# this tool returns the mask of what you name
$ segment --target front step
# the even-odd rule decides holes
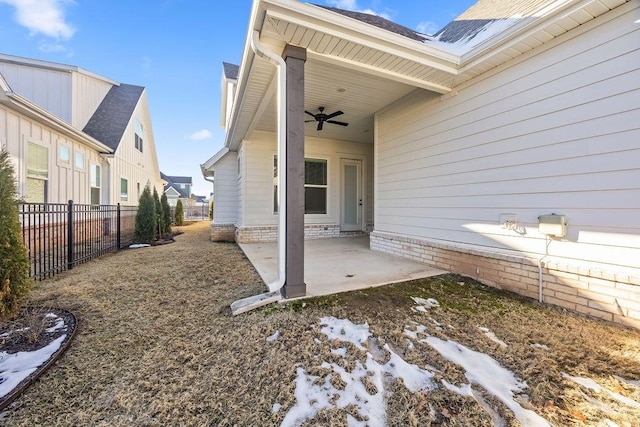
[[[231,309],[232,315],[236,315],[241,314],[271,303],[279,301],[283,299],[283,297],[279,289],[277,291],[265,293],[241,299],[236,301],[231,304]]]

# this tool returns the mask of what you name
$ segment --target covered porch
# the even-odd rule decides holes
[[[319,296],[379,286],[399,282],[434,276],[446,273],[446,271],[434,268],[396,256],[369,250],[369,236],[364,236],[305,240],[304,279],[306,286],[306,297]],[[271,243],[244,243],[238,244],[266,284],[270,283],[277,278],[277,251],[276,242]]]

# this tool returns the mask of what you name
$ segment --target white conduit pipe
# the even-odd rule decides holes
[[[277,133],[278,139],[277,156],[278,190],[278,217],[277,250],[278,274],[276,280],[267,285],[270,292],[278,291],[284,285],[286,277],[286,253],[285,249],[286,229],[286,169],[285,165],[286,141],[286,65],[282,57],[266,49],[259,41],[259,31],[254,30],[251,39],[251,48],[257,55],[267,60],[277,67],[277,72],[278,84],[277,91],[277,112],[278,118]]]

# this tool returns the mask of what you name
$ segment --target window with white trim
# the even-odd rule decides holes
[[[121,178],[120,183],[120,200],[123,201],[128,201],[128,180],[125,178]]]
[[[74,160],[75,168],[77,169],[84,170],[85,168],[85,160],[84,153],[77,151],[74,154]]]
[[[101,200],[101,169],[100,165],[95,164],[91,164],[90,171],[90,203],[93,205],[99,205]]]
[[[69,147],[61,144],[59,147],[59,161],[62,163],[69,164],[70,162],[70,158],[71,156]]]
[[[327,177],[328,171],[326,159],[321,159],[305,158],[305,214],[327,214]],[[274,214],[278,212],[278,195],[277,156],[274,156],[273,171],[273,182]]]
[[[25,202],[32,203],[47,203],[48,199],[48,174],[49,170],[48,163],[48,148],[34,143],[29,142],[27,148],[27,169],[25,198]]]
[[[143,152],[143,143],[144,137],[143,126],[141,122],[139,120],[135,119],[134,127],[135,135],[135,147],[137,151]]]

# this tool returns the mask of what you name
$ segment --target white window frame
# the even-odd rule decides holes
[[[305,216],[312,217],[325,217],[329,215],[329,190],[330,172],[329,164],[330,160],[328,158],[318,157],[305,157],[305,168],[308,161],[324,162],[326,166],[326,184],[322,185],[304,183],[305,193],[307,188],[325,188],[325,213],[307,213],[305,208]],[[278,182],[277,169],[277,154],[273,154],[273,181],[272,185],[273,201],[272,211],[273,215],[277,215],[278,211],[277,186]]]
[[[59,144],[58,151],[58,160],[60,164],[66,166],[70,166],[71,162],[71,150],[69,146],[65,144]],[[66,151],[66,159],[64,158],[63,157],[63,151]]]
[[[102,195],[101,186],[102,173],[101,169],[101,165],[92,163],[90,165],[90,204],[96,204],[93,200],[93,190],[96,189],[98,190],[98,205],[101,204]],[[98,172],[96,175],[96,171]]]
[[[128,179],[124,177],[120,177],[120,201],[129,201],[129,192]],[[123,183],[126,183],[126,191],[124,194],[123,191]]]
[[[34,202],[32,203],[48,203],[49,181],[50,168],[49,165],[49,147],[30,141],[28,141],[27,144],[26,167],[26,176],[25,185],[28,186],[28,180],[37,180],[44,181],[44,189],[43,200]],[[31,175],[29,172],[29,158],[31,147],[37,147],[38,149],[42,149],[46,151],[46,156],[45,154],[46,162],[46,177],[41,174],[36,173]],[[25,199],[27,195],[27,188],[25,187]],[[25,201],[30,202],[29,199]]]
[[[135,133],[134,139],[134,143],[135,149],[142,153],[143,152],[144,140],[144,128],[140,120],[136,119],[134,121],[134,135]]]
[[[75,169],[81,170],[85,170],[85,156],[84,152],[78,151],[76,150],[74,153],[74,165]]]

